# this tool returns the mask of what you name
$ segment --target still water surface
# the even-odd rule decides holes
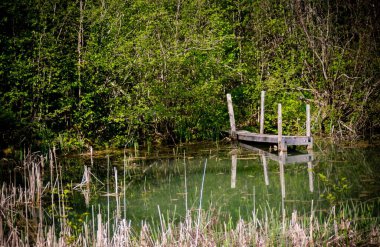
[[[125,216],[134,226],[144,221],[158,222],[160,212],[171,219],[180,220],[184,218],[186,209],[196,211],[200,204],[202,182],[204,169],[205,171],[201,208],[210,212],[216,212],[226,220],[249,219],[254,211],[264,217],[265,211],[272,210],[284,212],[288,215],[295,210],[307,214],[313,208],[322,218],[324,212],[333,205],[345,202],[368,202],[379,201],[380,193],[380,151],[375,148],[339,148],[333,145],[321,144],[315,145],[313,153],[308,153],[304,150],[300,152],[289,152],[287,157],[279,157],[277,153],[267,148],[256,149],[230,145],[217,146],[208,144],[196,145],[136,152],[131,150],[117,152],[96,154],[92,159],[89,155],[74,157],[60,157],[63,169],[63,179],[75,185],[81,182],[85,166],[90,166],[92,175],[90,189],[85,186],[78,188],[69,200],[71,207],[71,216],[75,217],[91,210],[107,212],[108,204],[112,213],[120,205],[121,216]],[[117,171],[118,197],[115,193],[115,167]],[[374,216],[379,216],[378,202],[373,209]]]

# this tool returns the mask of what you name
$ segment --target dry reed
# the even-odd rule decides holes
[[[4,183],[1,188],[0,196],[0,246],[97,246],[101,247],[106,246],[274,246],[278,245],[305,246],[336,245],[362,245],[367,244],[380,245],[380,230],[378,226],[378,218],[369,219],[367,214],[367,229],[360,228],[357,212],[359,208],[353,210],[352,215],[347,214],[337,216],[337,208],[333,208],[324,221],[320,220],[315,214],[312,203],[310,217],[304,217],[294,210],[290,218],[282,218],[282,212],[279,214],[269,208],[261,210],[262,219],[258,217],[258,208],[253,210],[251,219],[247,220],[241,219],[234,224],[222,221],[218,211],[211,209],[202,211],[201,198],[199,208],[189,208],[184,218],[180,222],[165,216],[157,205],[160,222],[159,226],[153,228],[146,222],[142,222],[139,230],[134,229],[125,217],[125,196],[124,201],[124,218],[121,215],[119,192],[116,188],[117,206],[112,219],[108,205],[107,215],[103,215],[92,208],[92,215],[80,225],[81,231],[75,231],[68,222],[60,167],[56,162],[54,150],[49,152],[49,160],[44,156],[29,153],[23,162],[25,177],[24,187]],[[44,187],[42,179],[45,161],[49,161],[51,180]],[[43,204],[43,196],[51,194],[51,213],[42,207],[49,207]],[[88,170],[84,177],[84,185],[90,182]],[[107,204],[109,205],[109,189],[107,185]],[[123,184],[125,188],[125,173],[123,173]],[[117,180],[117,172],[115,168],[115,184]],[[339,210],[350,210],[344,206]],[[107,166],[109,167],[109,157]],[[107,179],[109,183],[109,173]],[[58,199],[58,205],[55,204]]]

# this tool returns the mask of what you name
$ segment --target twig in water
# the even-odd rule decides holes
[[[107,228],[107,243],[108,245],[108,240],[110,236],[110,226],[109,228],[110,220],[110,203],[109,186],[109,170],[110,162],[109,155],[107,155],[107,224],[105,225],[109,226]]]
[[[124,165],[123,174],[123,197],[124,213],[124,219],[126,219],[126,185],[125,187],[126,183],[126,157],[125,148],[124,150],[124,157],[123,161]]]
[[[204,169],[203,173],[201,189],[200,194],[200,198],[198,214],[198,219],[197,224],[196,235],[195,246],[197,246],[199,233],[199,229],[201,217],[201,208],[202,204],[203,190],[204,185],[205,175],[207,164],[207,157],[204,164]]]

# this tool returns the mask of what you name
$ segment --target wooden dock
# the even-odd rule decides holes
[[[292,136],[282,135],[282,108],[281,104],[278,104],[278,128],[277,135],[273,134],[264,134],[264,112],[265,92],[262,90],[261,95],[260,125],[260,133],[253,133],[248,131],[242,130],[236,130],[235,120],[233,108],[231,95],[227,93],[227,101],[228,109],[230,120],[230,135],[232,139],[239,141],[253,142],[260,143],[277,144],[278,152],[287,152],[287,146],[296,145],[306,145],[308,150],[312,149],[313,139],[311,135],[310,120],[310,106],[306,105],[306,136]]]

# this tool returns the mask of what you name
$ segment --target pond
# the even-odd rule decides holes
[[[1,159],[0,174],[3,183],[0,200],[0,246],[28,245],[43,246],[196,246],[213,246],[217,245],[252,246],[292,245],[301,246],[317,245],[380,244],[380,153],[377,147],[361,148],[341,147],[323,142],[316,142],[313,151],[298,149],[279,155],[273,147],[253,146],[242,143],[201,143],[173,147],[98,151],[75,155],[57,156],[54,149],[45,154],[40,152],[30,153],[19,161]]]
[[[219,221],[234,224],[240,219],[250,220],[253,214],[259,217],[266,217],[269,212],[277,217],[288,215],[295,211],[308,216],[313,210],[319,218],[328,217],[331,207],[343,203],[354,206],[356,202],[367,202],[371,204],[369,209],[374,217],[379,217],[380,175],[380,151],[375,148],[343,148],[323,143],[316,144],[312,153],[302,149],[297,152],[291,151],[285,156],[280,156],[269,147],[252,147],[245,145],[201,144],[145,151],[131,150],[107,152],[94,152],[93,157],[89,154],[78,156],[60,157],[59,162],[62,166],[63,179],[74,192],[68,194],[69,216],[75,219],[100,211],[106,218],[114,219],[116,214],[128,220],[132,226],[139,228],[143,222],[158,224],[163,218],[177,222],[185,220],[187,210],[196,213],[200,207],[207,213],[218,215]],[[85,166],[90,171],[86,181]]]

